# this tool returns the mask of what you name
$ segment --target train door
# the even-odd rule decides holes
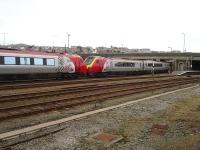
[[[114,71],[114,65],[113,60],[110,60],[110,71]]]
[[[102,72],[103,67],[101,66],[102,64],[101,60],[102,61],[101,59],[96,59],[94,65],[96,65],[95,69],[96,67],[97,70],[95,71],[100,72]]]
[[[98,59],[100,60],[96,60],[96,62],[99,66],[99,71],[102,72],[103,68],[103,66],[102,59]]]
[[[145,65],[144,60],[140,63],[142,63],[142,69],[140,70],[144,71],[145,69]]]
[[[73,62],[70,61],[68,57],[64,56],[59,56],[58,61],[58,68],[59,72],[64,73],[74,73],[75,71],[75,67],[73,63]]]
[[[69,72],[69,64],[68,66],[69,60],[66,58],[68,57],[63,57],[64,65],[63,63],[64,71],[65,72]]]

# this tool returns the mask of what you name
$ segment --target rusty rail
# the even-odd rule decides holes
[[[38,101],[38,103],[23,105],[11,107],[3,108],[0,109],[1,114],[0,115],[0,120],[28,115],[54,110],[81,104],[90,102],[95,101],[103,101],[107,99],[124,96],[126,95],[130,95],[138,93],[145,92],[158,89],[173,87],[186,84],[195,83],[199,82],[200,78],[184,78],[186,79],[166,80],[157,82],[155,81],[142,82],[142,84],[125,83],[120,85],[113,84],[113,85],[104,85],[99,86],[91,85],[89,90],[88,87],[80,87],[80,89],[78,89],[78,95],[76,90],[72,89],[71,90],[70,92],[63,93],[61,94],[65,94],[65,98],[56,98],[56,100],[54,100],[43,102]],[[52,96],[52,93],[48,93],[50,94],[44,93],[48,95],[45,96]],[[58,95],[59,93],[60,92],[56,93]]]

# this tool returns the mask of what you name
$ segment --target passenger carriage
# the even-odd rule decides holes
[[[89,57],[84,60],[86,61],[84,61],[87,66],[87,74],[90,76],[104,76],[109,74],[116,75],[124,75],[141,74],[150,73],[153,71],[156,73],[168,72],[169,68],[169,64],[164,62],[160,62],[149,60],[133,60],[114,58],[107,58],[99,56],[89,56]]]
[[[80,62],[79,66],[75,66],[75,62],[72,61],[74,60],[68,56],[70,55],[59,53],[38,52],[32,51],[31,51],[9,50],[0,50],[0,78],[3,79],[16,79],[37,78],[63,78],[76,76],[78,74],[85,74],[85,72],[80,72],[83,70],[79,69],[79,72],[76,72],[77,68],[74,67],[80,67],[84,66],[82,58],[78,57],[77,56],[77,61],[81,61]]]

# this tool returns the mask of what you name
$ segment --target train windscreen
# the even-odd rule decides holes
[[[90,65],[93,61],[95,57],[90,57],[92,56],[88,57],[87,57],[84,62],[86,65]]]

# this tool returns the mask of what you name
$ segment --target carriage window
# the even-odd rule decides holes
[[[20,65],[30,65],[30,58],[20,57]]]
[[[47,61],[47,65],[50,66],[54,66],[55,65],[55,61],[56,60],[47,58],[46,61]]]
[[[115,66],[120,67],[135,67],[135,63],[127,62],[119,62],[115,64]]]
[[[119,62],[115,64],[115,66],[120,67],[124,66],[123,65],[123,63],[121,62]]]
[[[13,57],[7,56],[9,57],[5,56],[4,59],[4,64],[8,65],[12,65],[16,64],[16,60],[15,57]]]
[[[130,65],[131,67],[135,67],[135,63],[131,63]]]
[[[34,58],[34,65],[43,65],[43,59],[41,58]]]
[[[124,68],[125,67],[128,66],[128,63],[123,63]]]
[[[162,67],[162,64],[154,64],[155,67]]]

